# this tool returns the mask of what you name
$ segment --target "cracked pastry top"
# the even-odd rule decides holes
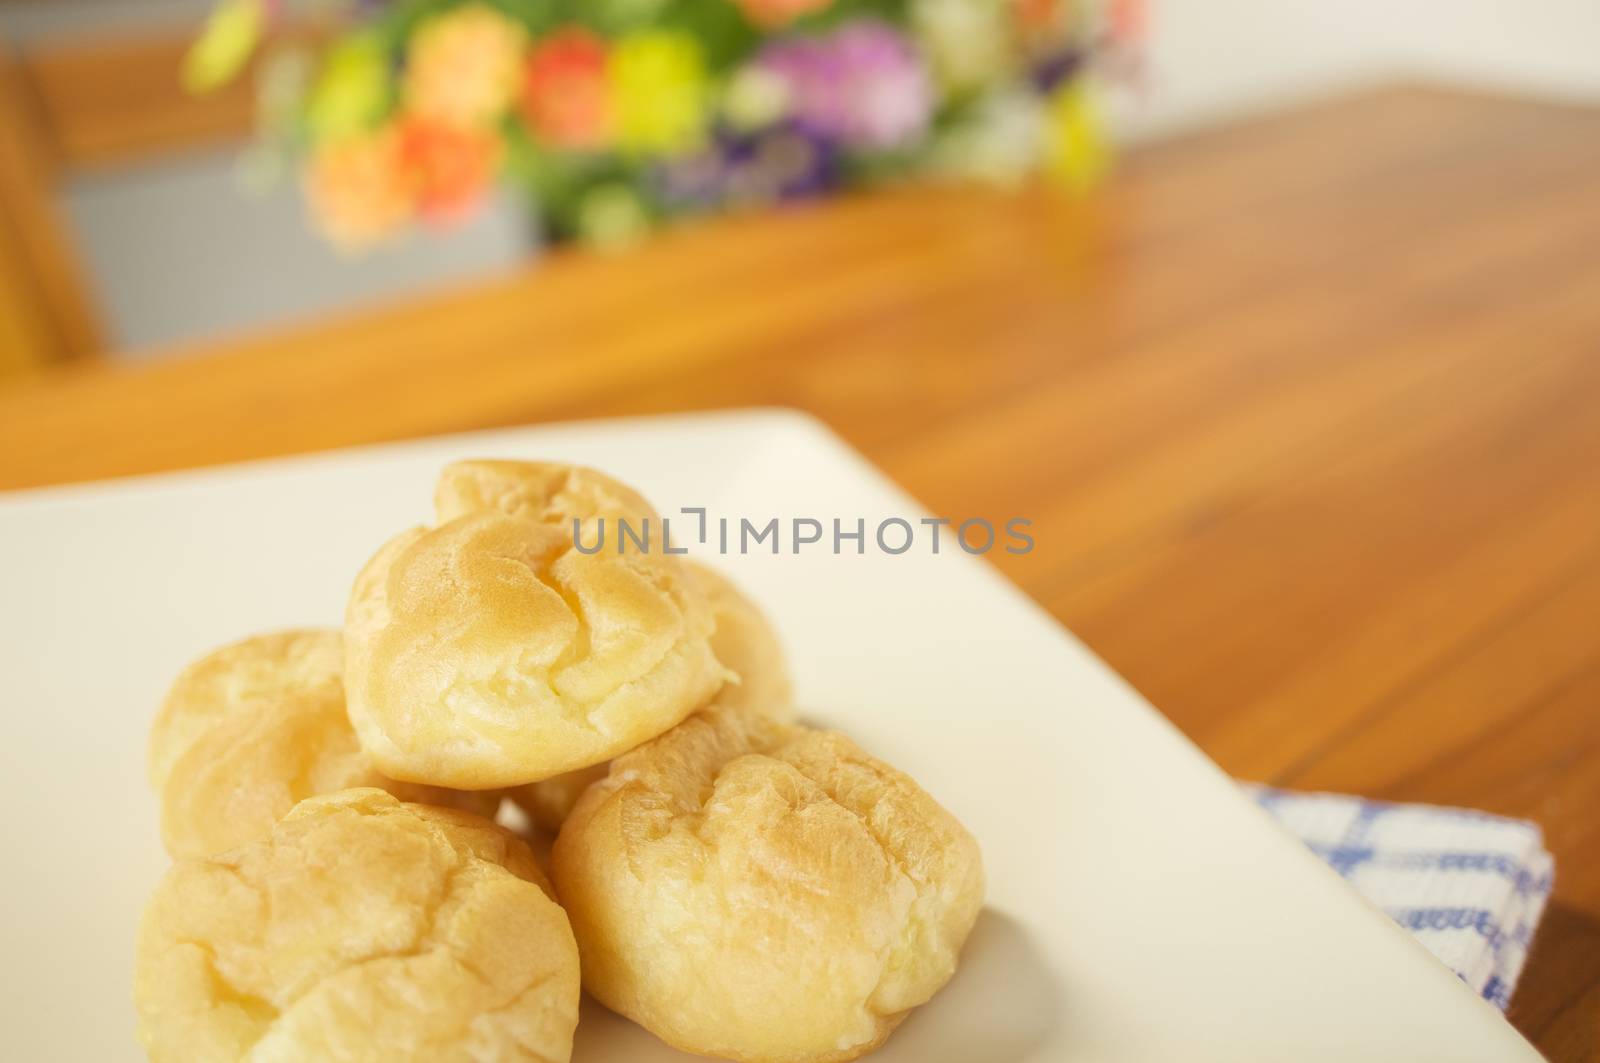
[[[149,776],[160,800],[162,837],[170,854],[177,858],[209,855],[261,837],[301,799],[352,787],[380,787],[406,800],[454,805],[491,815],[499,800],[496,794],[458,792],[392,780],[381,774],[361,749],[345,709],[342,638],[337,630],[296,630],[254,637],[220,648],[188,666],[174,683],[153,724],[148,751]]]
[[[763,713],[784,722],[794,718],[793,689],[779,636],[760,608],[740,591],[732,581],[710,567],[692,561],[687,564],[709,600],[716,626],[710,644],[719,662],[733,674],[716,695],[715,702],[736,710]],[[600,764],[509,790],[506,794],[538,824],[553,833],[557,831],[587,786],[606,775],[607,765]]]
[[[703,592],[678,556],[656,553],[576,550],[573,522],[640,521],[654,514],[635,492],[601,473],[566,465],[477,461],[453,464],[443,472],[435,495],[436,525],[407,531],[380,549],[356,580],[346,615],[346,683],[350,716],[370,757],[393,778],[478,790],[528,783],[599,763],[660,733],[709,700],[727,676],[710,648],[714,619]]]
[[[362,788],[303,801],[262,840],[210,858],[179,862],[169,871],[150,902],[139,930],[134,987],[141,1039],[152,1060],[272,1063],[303,1060],[452,1063],[484,1060],[565,1063],[570,1055],[579,1002],[578,956],[566,917],[551,897],[525,843],[481,817],[455,810],[402,803],[383,791]]]
[[[881,1044],[910,1010],[926,1001],[954,974],[958,953],[981,908],[984,886],[979,847],[960,823],[903,773],[867,755],[844,736],[713,705],[662,736],[612,761],[608,775],[585,791],[554,844],[552,873],[579,943],[585,987],[597,998],[682,1050],[753,1063],[831,1063],[855,1058]]]

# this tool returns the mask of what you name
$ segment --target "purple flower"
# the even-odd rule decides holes
[[[791,38],[768,44],[755,62],[783,80],[790,95],[790,115],[798,127],[815,136],[836,141],[848,147],[872,150],[892,149],[916,140],[927,129],[933,106],[933,92],[924,63],[905,37],[888,24],[872,20],[861,20],[847,24],[828,36]]]
[[[1085,57],[1081,51],[1071,48],[1065,48],[1048,55],[1035,63],[1030,73],[1032,82],[1042,94],[1048,94],[1075,75],[1083,65]]]
[[[661,201],[673,212],[692,212],[724,204],[760,204],[819,196],[838,184],[839,162],[837,147],[793,121],[745,136],[721,130],[709,148],[701,153],[665,164],[656,173],[656,188]]]
[[[740,143],[733,153],[727,190],[730,199],[748,202],[764,202],[809,198],[824,194],[838,183],[838,152],[835,146],[796,123],[790,123],[763,132]]]
[[[650,177],[657,195],[670,212],[693,212],[711,208],[721,202],[729,168],[729,162],[722,142],[716,141],[700,152],[668,160],[654,169]]]

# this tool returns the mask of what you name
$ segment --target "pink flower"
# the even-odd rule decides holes
[[[1143,39],[1146,35],[1148,15],[1144,0],[1113,0],[1108,17],[1110,32],[1113,41],[1126,45]]]
[[[933,91],[923,61],[902,35],[888,24],[870,19],[848,24],[827,37],[788,39],[769,45],[756,60],[760,67],[778,76],[788,86],[791,118],[809,133],[853,147],[878,150],[897,148],[916,139],[926,130],[933,110]]]

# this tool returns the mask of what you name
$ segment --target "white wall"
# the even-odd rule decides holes
[[[1395,8],[1406,12],[1398,26],[1404,48],[1402,58],[1427,73],[1498,88],[1527,91],[1589,102],[1600,102],[1600,0],[1415,0]]]
[[[1388,79],[1449,81],[1486,89],[1529,93],[1600,103],[1600,0],[1151,0],[1147,85],[1137,99],[1123,102],[1123,128],[1137,139],[1281,107]]]

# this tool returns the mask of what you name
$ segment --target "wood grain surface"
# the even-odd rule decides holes
[[[1027,556],[997,556],[1003,570],[1097,650],[1233,774],[1283,785],[1476,807],[1539,821],[1558,862],[1555,893],[1510,1018],[1557,1062],[1600,1057],[1600,254],[1600,112],[1422,90],[1393,90],[1137,150],[1109,188],[1082,202],[1041,192],[901,191],[671,233],[627,254],[558,256],[524,272],[422,300],[177,352],[171,359],[135,367],[74,367],[0,394],[0,485],[19,486],[159,470],[480,427],[592,416],[763,404],[793,405],[820,416],[938,513],[1032,517],[1039,546]]]

